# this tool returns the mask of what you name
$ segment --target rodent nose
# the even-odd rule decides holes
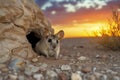
[[[53,49],[57,48],[56,47],[56,45],[53,45]]]

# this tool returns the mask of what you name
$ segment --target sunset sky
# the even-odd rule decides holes
[[[117,9],[120,13],[120,0],[36,0],[36,3],[39,5],[43,12],[48,18],[52,24],[52,26],[55,30],[55,32],[56,32],[62,29],[63,30],[65,31],[65,37],[86,37],[93,36],[93,32],[97,30],[101,30],[99,28],[102,26],[106,26],[107,19],[110,19],[112,14],[112,9]]]

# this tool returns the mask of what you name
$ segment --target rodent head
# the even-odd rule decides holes
[[[65,31],[61,30],[59,32],[53,35],[50,35],[45,38],[47,38],[47,42],[49,45],[51,50],[52,48],[53,50],[57,47],[59,46],[60,42],[60,41],[64,36],[64,32]]]

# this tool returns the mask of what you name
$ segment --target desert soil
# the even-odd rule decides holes
[[[10,63],[6,64],[0,64],[0,80],[120,80],[120,51],[114,51],[107,49],[105,49],[97,43],[98,39],[99,38],[72,38],[70,39],[63,39],[61,42],[61,50],[60,54],[59,59],[56,60],[54,57],[47,58],[43,56],[38,56],[34,57],[28,61],[28,60],[20,58],[16,58],[10,61]]]
[[[83,66],[96,67],[96,70],[103,72],[106,70],[110,71],[109,70],[109,69],[114,71],[117,72],[117,75],[120,76],[120,51],[113,51],[108,49],[104,49],[101,45],[99,45],[97,41],[98,41],[98,38],[66,38],[68,39],[63,39],[61,42],[61,49],[60,56],[59,60],[55,60],[54,58],[44,59],[46,58],[41,58],[40,62],[45,62],[50,65],[57,65],[55,66],[60,65],[67,64],[73,66],[72,68],[78,69],[80,67],[78,66]]]

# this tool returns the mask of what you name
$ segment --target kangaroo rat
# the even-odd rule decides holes
[[[46,57],[53,56],[54,55],[57,60],[60,52],[60,41],[64,36],[64,32],[65,31],[61,30],[59,32],[53,35],[49,35],[45,37],[41,38],[42,39],[38,42],[37,43],[35,49],[35,51],[39,54],[45,55]]]

